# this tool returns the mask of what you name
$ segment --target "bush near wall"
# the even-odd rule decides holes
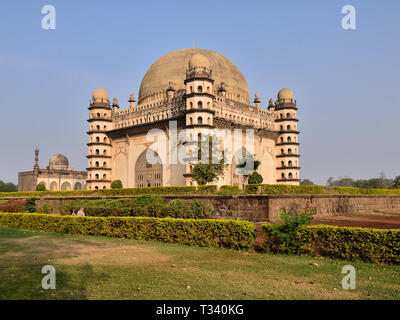
[[[0,213],[0,225],[15,228],[22,228],[31,230],[51,232],[100,236],[108,236],[118,238],[125,238],[137,240],[154,240],[172,243],[205,247],[222,247],[240,249],[252,248],[255,240],[255,228],[254,224],[246,221],[226,220],[205,220],[183,219],[139,217],[84,217],[41,214],[13,213]]]
[[[210,206],[206,205],[200,200],[193,200],[190,205],[178,199],[171,201],[167,204],[164,198],[158,195],[143,195],[135,199],[115,199],[87,200],[76,200],[65,203],[60,206],[60,213],[63,215],[70,215],[74,209],[76,213],[80,208],[84,208],[86,216],[96,216],[100,217],[115,216],[131,216],[154,217],[191,218],[200,219],[211,218],[213,210]],[[40,213],[48,213],[39,207]]]
[[[250,194],[270,194],[274,195],[295,194],[343,194],[366,195],[400,195],[400,189],[366,189],[350,187],[337,187],[315,186],[317,185],[307,186],[283,185],[259,184],[250,184],[245,186],[245,193]]]
[[[28,210],[28,202],[27,200],[23,200],[15,199],[16,200],[12,200],[6,201],[1,204],[0,205],[0,212],[24,212]]]
[[[215,185],[206,185],[204,186],[183,186],[161,187],[132,188],[114,189],[88,190],[67,191],[63,191],[19,192],[0,192],[0,197],[16,197],[20,198],[27,197],[36,197],[40,198],[47,197],[64,197],[87,196],[123,196],[138,195],[149,194],[172,195],[213,194],[217,193],[218,187]]]
[[[38,197],[36,198],[51,197],[67,197],[92,196],[96,197],[141,195],[146,194],[173,195],[196,195],[219,194],[240,194],[243,192],[236,186],[222,186],[218,189],[216,185],[208,185],[204,186],[184,186],[162,187],[133,188],[117,189],[88,190],[70,191],[12,192],[0,192],[0,198],[8,198],[12,197],[21,198]],[[273,195],[296,194],[343,194],[366,195],[400,195],[400,189],[367,189],[348,187],[303,186],[279,185],[257,184],[245,185],[245,194],[269,194]]]
[[[301,226],[297,229],[296,236],[297,240],[301,247],[304,254],[322,256],[352,261],[360,261],[376,263],[396,264],[400,264],[400,231],[396,230],[384,230],[363,228],[341,227],[319,225],[314,226]],[[267,224],[261,226],[265,233],[265,239],[263,244],[263,248],[266,252],[273,253],[281,253],[279,249],[282,243],[280,239],[272,234],[272,226]]]
[[[238,195],[243,193],[239,186],[235,185],[224,185],[220,186],[218,193],[220,195]]]

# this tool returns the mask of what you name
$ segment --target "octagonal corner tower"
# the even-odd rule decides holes
[[[149,97],[158,92],[166,90],[172,84],[176,90],[185,89],[184,81],[186,76],[186,72],[190,58],[196,54],[204,55],[209,60],[216,89],[223,82],[228,96],[233,100],[247,104],[250,104],[248,86],[245,78],[237,66],[231,60],[217,52],[204,49],[190,48],[173,51],[163,56],[151,65],[142,80],[139,95],[139,105],[145,101],[149,102]]]

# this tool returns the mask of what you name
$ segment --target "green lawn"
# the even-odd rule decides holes
[[[147,242],[97,237],[36,232],[0,227],[0,300],[5,299],[400,299],[400,267],[348,262],[318,258],[260,254],[221,249],[200,248],[154,242]],[[354,291],[341,289],[341,268],[347,264],[353,264],[357,271],[357,287]],[[43,290],[41,286],[41,269],[46,264],[54,265],[57,273],[57,290]]]

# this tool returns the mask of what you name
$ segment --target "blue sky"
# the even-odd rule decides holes
[[[162,55],[177,49],[195,46],[218,51],[232,60],[239,68],[247,79],[251,96],[258,91],[264,107],[271,96],[275,98],[279,89],[286,86],[293,90],[299,106],[300,130],[301,176],[323,185],[329,177],[350,176],[356,178],[376,177],[383,170],[389,178],[400,174],[399,122],[400,116],[400,40],[400,1],[349,0],[345,1],[292,0],[256,1],[177,1],[81,1],[75,0],[19,1],[3,0],[0,4],[0,149],[0,180],[17,182],[17,172],[32,170],[35,146],[40,147],[40,165],[45,166],[52,154],[65,153],[74,169],[86,169],[88,103],[94,89],[102,87],[126,105],[131,91],[138,95],[141,80],[149,66]],[[57,30],[44,31],[41,27],[42,7],[49,4],[56,7]],[[341,7],[350,4],[356,8],[357,30],[344,30],[341,26]]]

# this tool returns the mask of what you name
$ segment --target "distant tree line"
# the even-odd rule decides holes
[[[0,192],[16,192],[18,190],[17,185],[14,184],[10,182],[8,183],[6,183],[0,180]]]
[[[361,179],[355,180],[349,177],[341,177],[337,179],[330,177],[327,181],[326,186],[350,187],[365,188],[377,189],[384,188],[384,189],[391,188],[400,188],[400,176],[395,177],[394,179],[390,179],[386,177],[383,171],[377,178],[365,179]],[[299,183],[302,185],[315,185],[312,181],[308,179],[304,179]]]

